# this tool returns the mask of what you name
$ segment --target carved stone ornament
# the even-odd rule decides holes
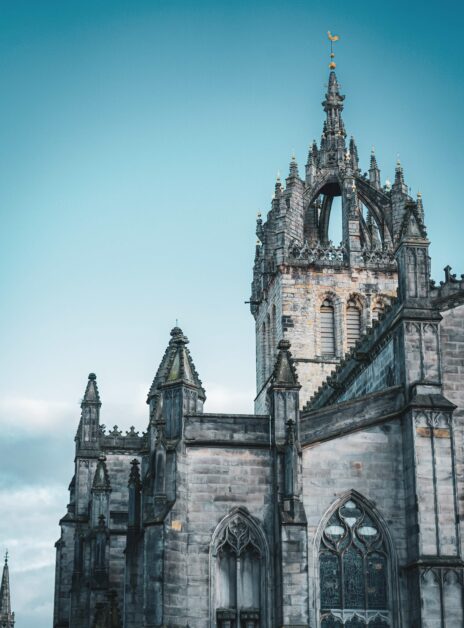
[[[260,556],[261,552],[259,541],[255,534],[246,521],[239,515],[237,515],[232,518],[223,532],[222,537],[217,546],[217,550],[218,552],[227,545],[232,549],[237,556],[240,556],[243,551],[251,546]]]

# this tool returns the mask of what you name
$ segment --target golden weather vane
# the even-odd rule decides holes
[[[336,64],[333,60],[335,56],[334,52],[333,51],[333,43],[339,40],[339,36],[337,35],[332,35],[330,30],[327,32],[330,42],[331,50],[330,55],[331,61],[329,65],[330,70],[331,69],[335,69],[336,68]]]

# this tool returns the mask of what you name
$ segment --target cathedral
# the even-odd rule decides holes
[[[57,545],[53,628],[456,628],[464,625],[463,557],[464,511],[464,275],[457,279],[448,266],[438,286],[432,280],[422,197],[411,197],[401,163],[396,164],[394,182],[383,184],[374,152],[367,172],[361,171],[355,139],[348,138],[342,116],[344,101],[332,61],[323,106],[325,117],[320,143],[312,142],[303,173],[293,157],[286,180],[277,179],[268,216],[258,218],[250,306],[256,329],[256,394],[254,415],[204,413],[206,394],[188,347],[188,338],[175,326],[147,396],[149,412],[147,432],[106,430],[100,421],[101,399],[95,374],[88,375],[75,441],[75,472],[69,487],[69,501]],[[331,242],[329,225],[341,213],[342,242]]]

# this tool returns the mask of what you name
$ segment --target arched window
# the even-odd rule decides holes
[[[211,568],[216,572],[211,574],[212,580],[212,625],[218,628],[258,628],[266,625],[266,584],[267,554],[265,550],[263,536],[258,527],[251,518],[239,509],[219,526],[219,530],[213,537]]]
[[[354,347],[356,343],[359,339],[361,334],[361,312],[358,306],[354,300],[349,300],[347,306],[346,318],[346,322],[347,344],[348,348]]]
[[[320,330],[321,352],[321,356],[331,357],[335,357],[335,318],[333,305],[330,299],[325,299],[322,304],[320,310]]]
[[[354,498],[350,498],[333,513],[322,533],[319,556],[320,574],[320,598],[321,628],[350,627],[384,628],[392,625],[389,595],[389,559],[386,540],[378,522]]]

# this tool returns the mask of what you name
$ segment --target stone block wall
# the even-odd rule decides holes
[[[356,491],[371,504],[384,522],[391,537],[395,553],[390,562],[397,579],[392,588],[396,610],[402,618],[403,626],[409,626],[407,611],[407,582],[398,567],[405,564],[407,553],[407,536],[405,506],[405,493],[403,481],[402,429],[399,419],[350,434],[344,437],[314,445],[303,450],[303,498],[308,524],[308,547],[310,606],[310,626],[319,626],[319,566],[318,562],[319,546],[319,536],[326,514],[335,502],[351,491]]]
[[[450,309],[446,309],[441,312],[443,319],[440,324],[441,358],[442,368],[443,390],[445,397],[457,406],[453,414],[454,429],[456,449],[455,453],[458,488],[458,500],[461,534],[461,552],[464,552],[464,418],[464,303]]]
[[[284,338],[290,341],[292,355],[295,360],[302,389],[300,393],[300,404],[302,408],[324,380],[329,376],[348,349],[346,333],[346,305],[353,296],[361,306],[361,333],[364,333],[372,321],[373,310],[378,298],[383,298],[387,303],[396,296],[397,284],[396,273],[376,272],[365,269],[327,268],[310,268],[303,266],[282,266],[270,286],[266,300],[261,303],[256,320],[257,373],[258,393],[255,403],[255,411],[262,414],[266,412],[265,387],[266,381],[272,371],[275,354],[267,350],[262,338],[263,323],[270,320],[272,325],[273,307],[276,312],[276,333],[270,344],[275,348],[280,339]],[[332,297],[335,310],[335,334],[336,356],[331,359],[321,355],[319,329],[320,307],[326,295]],[[266,359],[267,369],[262,365]]]
[[[339,398],[339,401],[345,401],[377,391],[381,390],[394,383],[395,358],[394,347],[394,341],[391,339],[372,361],[360,374],[355,380]]]
[[[242,449],[218,447],[201,448],[188,447],[186,453],[187,460],[188,486],[186,520],[187,547],[186,566],[186,578],[187,582],[185,592],[188,616],[179,621],[179,626],[189,624],[190,628],[204,628],[209,625],[210,557],[210,547],[214,532],[220,522],[235,507],[245,507],[253,518],[257,519],[265,532],[271,552],[274,546],[273,531],[273,514],[271,472],[271,452],[265,448],[255,449]],[[268,625],[274,625],[271,618]]]

